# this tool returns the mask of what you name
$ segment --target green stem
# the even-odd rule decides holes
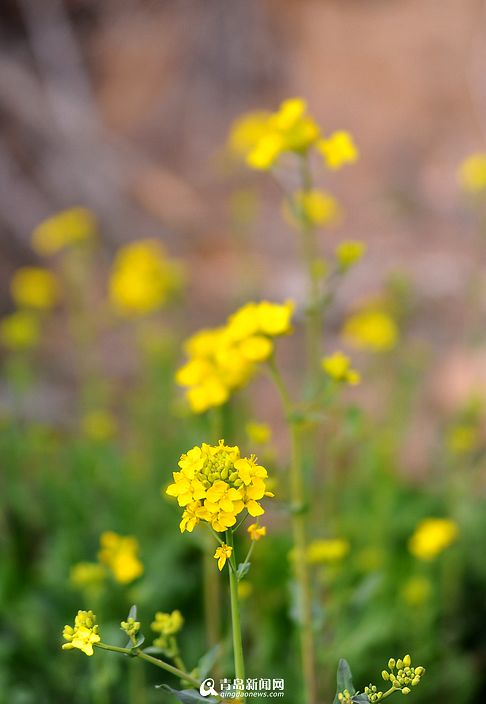
[[[184,671],[148,654],[141,650],[134,651],[126,648],[105,644],[100,642],[95,644],[95,647],[105,650],[140,658],[166,671],[179,679],[190,683],[199,689],[200,681]]]
[[[226,530],[226,539],[227,545],[233,548],[232,554],[230,560],[234,569],[228,569],[229,575],[232,628],[235,674],[235,678],[245,681],[245,671],[243,651],[238,596],[238,582],[236,574],[237,567],[234,548],[233,534],[231,530]],[[242,701],[237,699],[236,701]]]
[[[396,688],[392,686],[390,689],[385,692],[381,698],[382,699],[383,699],[389,696],[396,691],[400,691]]]

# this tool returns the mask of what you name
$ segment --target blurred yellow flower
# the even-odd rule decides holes
[[[133,536],[122,536],[112,531],[107,531],[102,534],[100,538],[100,543],[101,549],[98,555],[100,562],[108,567],[112,573],[116,581],[122,584],[127,584],[138,578],[144,571],[143,565],[138,556],[138,541]]]
[[[262,537],[266,536],[266,527],[258,525],[257,523],[254,523],[247,527],[247,531],[252,541],[259,541]]]
[[[245,114],[238,118],[232,125],[228,141],[228,145],[231,152],[238,156],[246,157],[249,152],[253,149],[255,145],[266,132],[270,113],[265,111],[254,111]]]
[[[40,323],[37,317],[28,311],[17,311],[0,320],[0,340],[7,349],[14,350],[25,350],[35,347],[38,343],[40,339]]]
[[[36,267],[21,267],[15,272],[12,278],[10,287],[12,297],[18,307],[42,310],[49,310],[56,304],[59,294],[58,286],[56,278],[53,273],[44,268]]]
[[[336,170],[345,164],[350,163],[354,163],[357,161],[359,154],[352,137],[347,131],[336,131],[330,135],[328,139],[320,139],[316,146],[323,156],[327,167],[332,170]]]
[[[241,458],[238,446],[226,446],[221,439],[216,447],[205,443],[190,450],[181,456],[179,463],[180,471],[173,472],[174,483],[168,486],[165,493],[177,499],[179,505],[184,509],[180,526],[181,532],[192,532],[200,520],[207,521],[216,532],[223,532],[236,524],[236,516],[246,509],[251,516],[256,517],[263,514],[264,510],[259,501],[266,496],[273,496],[266,488],[267,470],[258,464],[254,455],[248,458]]]
[[[461,424],[450,428],[446,436],[446,443],[449,450],[455,454],[467,454],[477,447],[479,439],[478,429],[472,425]]]
[[[254,421],[249,421],[245,427],[246,433],[251,443],[258,445],[266,445],[271,441],[272,433],[271,429],[269,425],[265,423],[261,423]]]
[[[360,374],[355,370],[351,368],[351,361],[345,354],[340,351],[336,351],[331,355],[323,358],[321,362],[322,367],[326,374],[336,381],[347,383],[351,385],[357,385],[360,381]]]
[[[432,593],[432,584],[430,580],[423,576],[413,576],[406,581],[401,590],[401,595],[404,601],[411,607],[419,606],[427,601],[430,597]]]
[[[105,409],[98,409],[86,413],[82,419],[81,424],[84,435],[89,439],[95,441],[106,441],[113,437],[117,431],[117,422],[115,416],[109,411]]]
[[[341,271],[347,271],[351,266],[359,261],[366,252],[366,245],[362,242],[349,240],[351,241],[344,241],[338,245],[335,251],[336,260]]]
[[[330,194],[326,192],[314,189],[306,191],[300,190],[293,194],[291,204],[286,203],[284,207],[284,214],[288,222],[293,226],[298,228],[302,226],[302,222],[309,226],[331,226],[336,224],[342,219],[342,210],[337,200]]]
[[[408,543],[409,550],[415,557],[421,560],[428,561],[432,560],[455,541],[459,532],[458,527],[456,522],[450,519],[440,518],[426,518],[419,523]]]
[[[105,579],[107,575],[105,568],[98,563],[90,562],[80,562],[72,566],[70,573],[69,580],[72,585],[77,588],[86,588],[99,586]]]
[[[65,248],[78,243],[91,240],[95,236],[97,227],[95,215],[86,208],[76,207],[56,214],[39,224],[32,233],[32,244],[35,251],[39,254],[44,256],[53,255]]]
[[[130,316],[146,315],[163,307],[172,293],[182,286],[182,272],[179,264],[168,258],[164,249],[160,242],[155,239],[145,239],[121,247],[116,254],[109,282],[109,295],[112,305],[121,315]]]
[[[192,411],[196,413],[201,413],[212,407],[220,405],[227,401],[232,391],[244,385],[254,372],[258,364],[269,358],[273,352],[273,338],[291,332],[291,321],[294,305],[291,301],[279,304],[264,301],[259,303],[248,303],[231,315],[224,326],[200,331],[186,341],[185,350],[189,359],[176,373],[176,383],[187,388],[186,396]]]
[[[221,571],[226,563],[227,560],[232,556],[233,548],[224,543],[215,550],[214,558],[218,560],[218,569]]]
[[[473,194],[481,193],[486,190],[486,153],[475,153],[466,158],[460,166],[458,176],[460,184],[464,190]]]
[[[151,624],[151,629],[155,632],[165,636],[175,635],[177,633],[182,629],[184,622],[184,618],[179,610],[175,610],[170,613],[158,612],[155,615],[154,620]]]
[[[82,651],[88,656],[93,656],[93,645],[100,642],[99,626],[95,624],[96,618],[92,611],[83,611],[79,610],[75,618],[74,628],[66,624],[63,631],[63,638],[68,642],[62,645],[62,649],[67,650],[76,648]]]
[[[337,539],[321,539],[312,541],[307,547],[306,558],[310,564],[331,563],[337,562],[341,560],[349,553],[350,547],[349,542],[343,539],[335,538]]]
[[[398,337],[398,329],[396,324],[392,317],[384,311],[372,309],[364,309],[352,315],[346,320],[343,330],[343,334],[346,341],[352,346],[378,352],[391,350],[396,344]]]
[[[240,600],[244,600],[248,598],[252,595],[253,590],[253,586],[250,581],[244,580],[238,581],[238,597]]]

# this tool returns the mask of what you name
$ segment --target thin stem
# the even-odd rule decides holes
[[[244,682],[245,676],[245,671],[243,651],[238,596],[238,582],[236,574],[237,568],[234,547],[233,534],[231,530],[226,531],[227,545],[233,548],[232,554],[230,560],[233,566],[233,570],[229,569],[230,594],[232,627],[235,675],[236,678]],[[239,698],[235,701],[241,701]]]
[[[390,689],[385,692],[381,698],[382,699],[383,699],[389,696],[396,691],[398,691],[398,688],[392,686]]]
[[[95,647],[105,650],[140,658],[170,673],[179,679],[190,683],[199,689],[200,681],[184,671],[148,654],[141,650],[134,651],[126,648],[105,644],[100,642],[95,644]]]

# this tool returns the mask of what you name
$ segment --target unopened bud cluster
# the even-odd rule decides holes
[[[376,686],[370,683],[370,685],[364,688],[364,693],[368,696],[368,700],[371,702],[376,702],[380,700],[383,696],[383,692],[378,690]]]
[[[352,704],[352,697],[350,693],[350,692],[346,689],[341,692],[338,693],[337,697],[340,704]]]
[[[122,621],[120,625],[121,629],[128,635],[132,642],[136,643],[136,638],[141,626],[140,622],[136,621],[133,617],[129,617],[127,621]]]
[[[410,687],[418,685],[422,677],[425,672],[424,668],[420,666],[412,668],[410,655],[407,654],[401,659],[396,660],[392,658],[388,661],[388,670],[383,670],[382,676],[385,681],[389,681],[394,688],[401,691],[405,696],[411,692]]]

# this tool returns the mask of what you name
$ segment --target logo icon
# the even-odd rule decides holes
[[[199,691],[202,696],[206,697],[211,695],[218,696],[218,694],[214,687],[215,683],[214,679],[208,678],[201,683]]]

